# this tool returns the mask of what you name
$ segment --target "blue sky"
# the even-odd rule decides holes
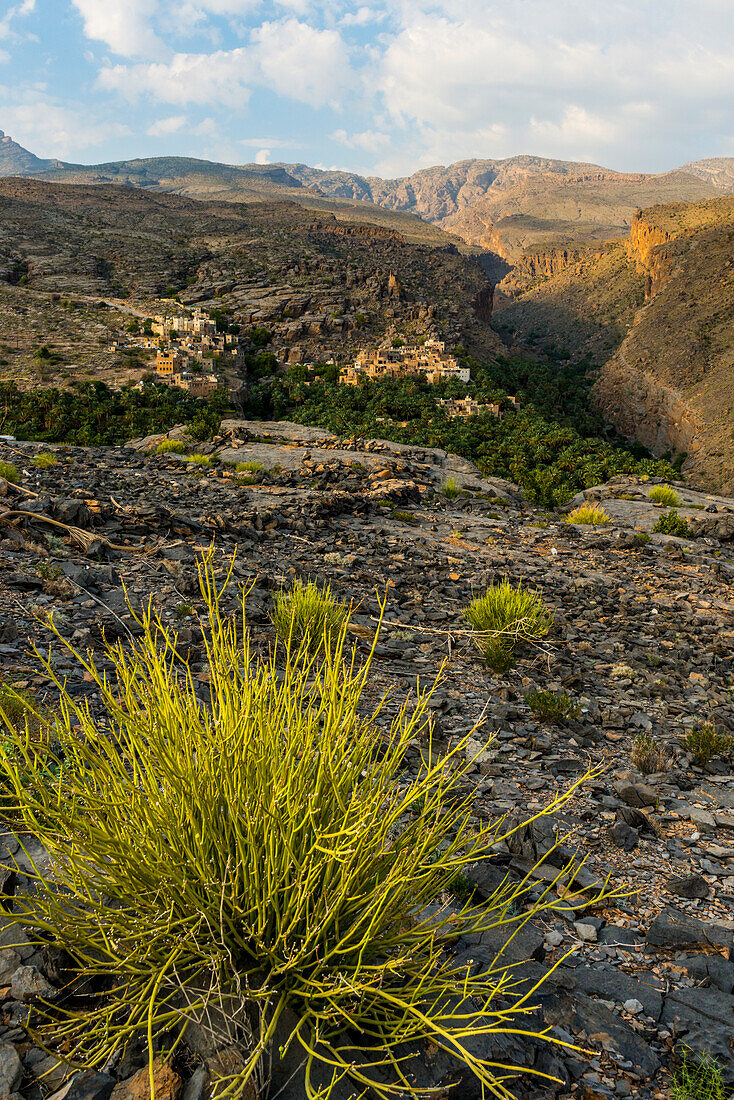
[[[0,0],[0,127],[36,154],[87,163],[149,155],[189,155],[231,163],[293,161],[389,176],[469,157],[503,157],[524,153],[595,162],[627,171],[666,170],[693,158],[734,154],[734,27],[730,0],[440,0],[325,0]]]

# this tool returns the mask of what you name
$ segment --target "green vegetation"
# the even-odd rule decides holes
[[[58,462],[57,456],[50,452],[40,452],[32,458],[32,463],[35,467],[43,469],[56,465]]]
[[[245,473],[247,472],[252,473],[263,471],[265,468],[262,463],[255,461],[247,461],[243,462],[237,462],[235,466],[236,472]]]
[[[717,1061],[708,1054],[695,1054],[684,1049],[681,1064],[674,1072],[672,1086],[671,1100],[727,1100],[722,1073]]]
[[[323,648],[330,649],[351,614],[350,606],[333,598],[329,584],[321,587],[314,583],[296,580],[289,590],[283,590],[277,594],[272,619],[278,637],[289,649],[301,646],[314,653]]]
[[[524,590],[521,584],[514,586],[505,578],[501,583],[489,587],[484,595],[473,600],[463,613],[476,635],[475,641],[488,666],[498,672],[506,671],[513,663],[515,647],[520,643],[536,641],[548,634],[552,624],[552,616],[537,592]]]
[[[186,461],[198,465],[207,466],[211,466],[213,462],[213,459],[211,455],[200,453],[194,453],[186,456]]]
[[[417,524],[418,521],[414,513],[410,511],[397,509],[393,509],[391,513],[391,518],[397,521],[413,525]]]
[[[695,727],[679,739],[684,750],[692,756],[694,763],[704,766],[714,755],[730,755],[734,750],[734,737],[719,732],[712,723],[705,723]]]
[[[680,497],[676,490],[667,485],[657,485],[652,487],[648,495],[650,500],[655,503],[659,503],[668,507],[675,508],[680,507],[682,502]]]
[[[659,743],[656,739],[645,733],[639,733],[634,736],[630,756],[630,761],[633,766],[644,775],[667,771],[670,761],[670,755],[666,746]]]
[[[287,419],[331,430],[341,436],[354,435],[442,448],[474,461],[486,476],[499,476],[519,484],[531,499],[551,509],[563,504],[579,491],[623,473],[675,479],[678,475],[668,463],[650,458],[642,448],[608,440],[601,417],[593,413],[588,391],[593,379],[587,365],[554,362],[547,364],[518,360],[502,360],[495,364],[485,364],[466,358],[473,380],[467,386],[453,379],[432,386],[419,379],[365,381],[356,386],[334,385],[325,378],[306,385],[282,374],[267,384],[250,386],[244,414],[257,419]],[[437,400],[469,394],[482,403],[500,402],[505,408],[501,420],[487,413],[465,419],[450,419]],[[506,401],[506,394],[519,395],[518,410]]]
[[[6,919],[27,929],[30,938],[62,946],[87,981],[85,998],[67,1014],[36,1009],[46,1040],[74,1064],[101,1067],[146,1031],[151,1076],[154,1057],[169,1058],[189,1020],[208,1019],[217,1033],[217,1011],[252,1028],[245,1064],[228,1081],[228,1095],[242,1097],[267,1069],[276,1026],[287,1024],[282,1041],[305,1066],[304,1094],[326,1099],[345,1074],[359,1092],[393,1080],[406,1100],[423,1095],[399,1073],[404,1045],[433,1045],[458,1059],[499,1100],[509,1099],[508,1069],[476,1053],[481,1038],[528,1033],[527,1002],[502,957],[485,970],[455,963],[442,951],[465,936],[504,926],[510,931],[557,902],[550,884],[537,902],[528,882],[501,885],[483,906],[437,915],[428,909],[472,862],[489,858],[503,834],[502,823],[477,824],[473,794],[465,790],[467,734],[442,758],[428,741],[430,692],[401,707],[387,730],[362,703],[371,666],[354,667],[345,651],[346,623],[319,663],[303,648],[290,647],[283,663],[253,654],[244,618],[225,615],[210,558],[202,567],[202,591],[208,610],[206,645],[210,698],[204,707],[190,671],[171,659],[176,637],[148,609],[140,616],[141,636],[128,645],[108,645],[100,665],[57,638],[88,672],[106,713],[103,719],[67,691],[50,660],[41,663],[62,696],[51,763],[60,769],[51,786],[23,736],[9,730],[0,758],[8,770],[23,829],[48,852],[53,872],[38,866],[33,891],[20,893]],[[430,765],[404,786],[405,758],[416,738],[423,738]],[[567,802],[577,785],[542,811],[551,815]],[[599,904],[602,891],[583,896],[587,905]],[[313,1075],[326,1070],[326,1085],[318,1090]],[[574,864],[558,874],[572,883]]]
[[[454,477],[448,477],[441,487],[442,494],[448,498],[454,498],[461,494],[461,487]]]
[[[33,358],[41,363],[52,364],[57,364],[63,362],[63,357],[60,353],[55,352],[47,345],[43,345],[34,352]]]
[[[163,454],[172,453],[182,455],[186,454],[186,446],[182,440],[166,439],[160,442],[156,448],[156,454]]]
[[[19,480],[19,473],[16,467],[12,464],[4,461],[0,461],[0,478],[1,478],[8,482],[17,483]]]
[[[48,748],[53,732],[53,722],[50,715],[39,710],[33,697],[26,691],[7,681],[0,681],[0,813],[4,820],[14,822],[18,819],[15,791],[15,783],[29,781],[29,769],[27,760],[32,760],[37,767],[41,781],[46,783],[52,776],[47,763]],[[25,754],[18,749],[18,742],[24,742]]]
[[[542,720],[547,722],[560,723],[569,718],[577,717],[581,709],[566,692],[556,693],[549,690],[536,690],[526,695],[526,701],[535,715]]]
[[[611,518],[604,508],[600,506],[583,504],[566,514],[565,518],[566,522],[583,525],[606,525],[611,523]]]
[[[688,521],[684,517],[680,517],[675,509],[671,509],[669,512],[663,513],[653,528],[654,532],[667,534],[685,538],[690,538],[692,534]]]
[[[0,423],[3,431],[13,434],[19,439],[79,445],[118,445],[130,439],[166,430],[181,422],[187,423],[193,438],[204,439],[215,433],[228,407],[227,398],[220,392],[207,399],[194,398],[183,390],[154,382],[146,382],[140,390],[130,385],[115,391],[99,381],[80,383],[68,391],[49,387],[22,391],[12,382],[0,382]]]
[[[0,719],[4,719],[5,728],[10,727],[14,729],[25,729],[27,719],[32,729],[38,729],[38,723],[35,717],[35,708],[31,696],[8,681],[0,681]]]

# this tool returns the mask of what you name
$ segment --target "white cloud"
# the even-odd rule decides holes
[[[112,138],[126,136],[132,132],[126,124],[105,121],[86,114],[82,106],[61,104],[45,93],[26,88],[14,90],[8,98],[14,98],[16,102],[3,107],[3,124],[14,139],[40,156],[68,159],[82,149],[93,148]],[[7,95],[9,89],[2,89]]]
[[[238,139],[237,144],[250,148],[260,149],[266,147],[269,152],[274,149],[289,148],[296,148],[300,147],[300,143],[296,141],[270,136],[266,137],[255,137]]]
[[[338,96],[349,80],[349,61],[346,48],[339,34],[332,30],[319,30],[292,18],[276,22],[267,22],[254,29],[250,46],[199,54],[179,53],[167,62],[141,62],[130,65],[106,66],[99,74],[98,83],[101,88],[119,93],[132,101],[145,94],[160,103],[221,105],[236,109],[246,106],[253,86],[264,86],[283,96],[318,107]]]
[[[132,101],[145,94],[162,103],[181,104],[218,104],[238,109],[246,105],[250,95],[248,85],[254,74],[254,68],[244,47],[229,51],[216,51],[210,54],[178,53],[168,63],[160,62],[110,66],[101,70],[98,80],[100,87],[109,91],[116,91]]]
[[[89,38],[103,42],[116,53],[123,56],[156,56],[160,51],[161,45],[151,27],[151,20],[157,10],[157,0],[71,0],[84,21],[84,33]]]
[[[337,129],[330,135],[331,139],[351,149],[360,149],[375,154],[383,152],[391,143],[391,134],[381,131],[369,130],[358,133],[349,134],[343,129]]]
[[[320,30],[293,18],[277,22],[268,22],[255,29],[252,36],[260,72],[260,82],[283,96],[318,107],[336,99],[347,86],[351,75],[347,49],[339,33],[330,29]]]
[[[255,163],[261,165],[266,165],[270,163],[270,158],[271,150],[266,148],[258,150],[255,156]]]
[[[344,26],[352,26],[363,27],[373,23],[383,22],[387,14],[383,11],[363,5],[353,12],[346,12],[339,20],[340,24]]]
[[[392,131],[392,146],[375,170],[409,171],[415,164],[447,163],[463,156],[502,157],[524,152],[566,159],[586,159],[632,170],[663,168],[721,146],[730,129],[730,107],[734,94],[734,26],[725,0],[702,0],[696,11],[687,0],[669,0],[664,9],[657,5],[630,5],[623,0],[608,0],[602,7],[582,0],[506,0],[502,8],[475,0],[387,0],[394,29],[374,42],[364,84],[373,91],[373,112],[388,117],[370,128]]]
[[[158,120],[152,124],[146,129],[146,133],[150,136],[166,136],[180,131],[185,126],[187,121],[186,116],[182,115],[177,115]]]

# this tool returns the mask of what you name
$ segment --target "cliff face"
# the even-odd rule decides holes
[[[734,441],[731,430],[734,407],[734,261],[731,254],[734,235],[734,200],[729,197],[710,202],[654,208],[635,215],[627,252],[645,281],[646,304],[640,309],[625,340],[603,368],[594,390],[604,415],[624,433],[638,439],[656,453],[687,453],[684,471],[710,488],[734,488]]]
[[[671,273],[671,269],[666,251],[658,248],[674,238],[670,231],[655,223],[654,216],[642,211],[636,211],[630,229],[630,237],[627,247],[629,255],[636,262],[637,270],[645,277],[645,298],[649,299],[660,290]]]
[[[405,237],[399,233],[381,226],[373,225],[355,225],[343,222],[331,221],[329,222],[316,222],[310,227],[312,231],[322,234],[326,233],[337,236],[367,239],[376,239],[401,244],[406,244]]]

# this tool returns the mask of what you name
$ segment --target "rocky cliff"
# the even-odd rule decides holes
[[[684,470],[707,486],[734,488],[734,445],[731,429],[734,394],[734,265],[731,242],[734,235],[734,199],[727,197],[700,204],[680,204],[643,211],[635,216],[627,253],[645,280],[646,302],[618,350],[605,365],[594,390],[603,412],[621,431],[640,440],[658,454],[670,452],[687,454]]]

